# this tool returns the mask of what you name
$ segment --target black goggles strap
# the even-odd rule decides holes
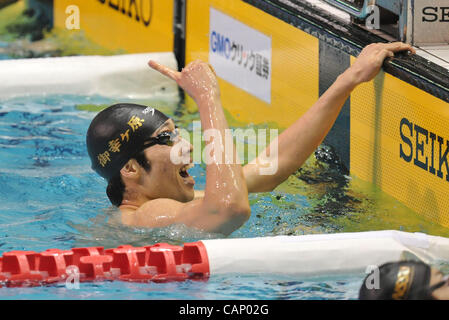
[[[170,142],[174,143],[174,142],[176,138],[179,134],[177,130],[173,131],[175,132],[163,132],[157,136],[153,138],[151,138],[144,142],[143,147],[144,149],[152,146],[157,144],[164,145],[170,145],[169,141]]]

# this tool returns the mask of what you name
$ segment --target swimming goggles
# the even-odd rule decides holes
[[[143,147],[144,149],[155,145],[162,145],[173,146],[178,139],[179,135],[179,131],[178,127],[175,127],[175,129],[173,132],[169,131],[165,131],[159,134],[155,137],[150,138],[144,142]]]
[[[441,281],[434,285],[433,286],[429,287],[429,291],[432,292],[448,284],[449,279],[449,275],[445,275]]]
[[[429,287],[418,290],[418,295],[415,297],[422,300],[435,300],[435,297],[432,295],[434,291],[446,285],[448,285],[449,275],[445,275],[441,281]]]

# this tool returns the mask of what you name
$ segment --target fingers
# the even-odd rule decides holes
[[[407,50],[414,54],[416,53],[416,50],[410,45],[405,43],[399,42],[394,42],[392,43],[373,43],[369,45],[365,48],[369,51],[375,51],[388,50],[394,53],[396,52],[405,51]]]
[[[410,45],[405,43],[399,42],[395,42],[393,43],[389,43],[384,45],[384,47],[387,51],[388,50],[395,52],[405,51],[407,50],[413,53],[414,54],[416,53],[415,49]]]
[[[214,75],[216,78],[217,76],[217,75],[214,69],[211,64],[208,63],[208,66]]]
[[[394,54],[393,51],[387,50],[388,49],[383,49],[378,53],[378,57],[380,61],[380,63],[383,63],[384,60],[389,57],[392,58],[394,58]]]
[[[415,49],[410,45],[405,43],[400,42],[396,42],[394,43],[390,43],[386,45],[386,49],[394,52],[405,51],[407,50],[413,53],[416,53]]]
[[[152,60],[150,60],[148,64],[150,67],[164,75],[176,81],[180,78],[180,73],[156,62]]]
[[[417,53],[411,45],[405,43],[399,42],[395,42],[393,43],[373,43],[364,48],[363,52],[365,56],[374,55],[378,60],[383,62],[387,58],[394,58],[395,53],[408,50],[413,54]]]

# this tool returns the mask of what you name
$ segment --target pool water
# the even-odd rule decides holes
[[[189,280],[182,282],[156,283],[136,283],[113,281],[115,282],[81,283],[79,289],[67,289],[64,284],[60,284],[52,286],[28,288],[5,288],[0,291],[0,299],[49,299],[54,300],[65,299],[100,300],[121,299],[128,300],[147,299],[170,300],[176,299],[189,300],[314,300],[337,299],[345,300],[357,298],[361,275],[355,275],[347,276],[343,279],[334,277],[307,279],[306,281],[284,276],[262,275],[257,276],[251,275],[240,275],[226,276],[220,275],[212,278],[207,281],[195,281]]]
[[[104,97],[57,95],[44,97],[21,97],[0,101],[0,200],[0,253],[15,250],[27,250],[42,251],[49,248],[69,249],[73,247],[100,246],[111,248],[123,244],[139,246],[162,242],[177,244],[205,239],[223,238],[223,235],[203,232],[180,225],[157,229],[133,228],[121,225],[119,213],[110,204],[105,193],[106,182],[91,170],[85,144],[85,133],[96,112],[89,111],[118,102]],[[336,168],[316,161],[312,156],[306,165],[272,193],[250,194],[252,214],[248,222],[229,236],[233,238],[392,229],[414,232],[418,231],[436,235],[449,236],[447,230],[422,219],[409,209],[371,185],[352,177],[346,176]],[[275,275],[246,275],[216,276],[207,281],[188,281],[180,283],[142,284],[118,282],[82,283],[80,290],[67,290],[63,284],[45,287],[0,289],[0,299],[235,299],[355,299],[364,274],[301,279]],[[181,127],[191,129],[191,120],[198,120],[200,115],[185,112],[182,106],[152,101],[131,101],[154,105],[174,118]],[[205,165],[196,165],[190,172],[195,177],[197,189],[203,189],[205,184]]]
[[[9,57],[6,53],[3,53],[3,49],[7,47],[7,43],[0,41],[0,60],[1,60],[11,59],[10,55]]]

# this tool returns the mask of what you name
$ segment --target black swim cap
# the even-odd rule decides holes
[[[367,281],[368,277],[373,277],[375,274],[368,275],[363,282],[359,292],[359,300],[429,300],[433,299],[430,286],[431,271],[431,267],[423,262],[411,261],[403,261],[401,262],[387,263],[379,267],[379,289],[367,287]]]
[[[136,104],[121,103],[110,106],[99,113],[92,121],[87,132],[86,140],[88,152],[92,163],[92,168],[101,176],[108,180],[117,175],[121,168],[137,153],[143,150],[145,141],[149,139],[154,132],[169,119],[161,112],[153,108]]]

